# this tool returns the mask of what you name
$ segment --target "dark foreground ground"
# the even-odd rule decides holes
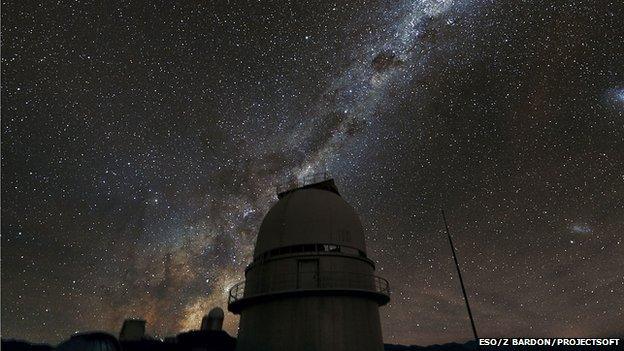
[[[76,350],[85,351],[98,350],[113,351],[117,350],[130,351],[234,351],[236,340],[223,332],[214,332],[210,334],[193,333],[174,342],[165,342],[157,340],[146,340],[134,342],[127,342],[118,344],[119,349],[102,347],[93,345],[93,348],[87,347],[83,344],[77,347],[68,347],[62,344],[56,347],[44,344],[34,344],[19,340],[2,340],[1,351],[72,351]],[[464,344],[452,343],[425,346],[384,344],[385,351],[467,351],[480,350],[485,351],[526,350],[546,351],[561,350],[602,350],[607,351],[624,349],[621,345],[611,347],[607,346],[561,347],[522,346],[512,347],[484,347],[478,348],[475,342],[469,342]]]

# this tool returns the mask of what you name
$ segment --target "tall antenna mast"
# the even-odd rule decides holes
[[[457,257],[455,250],[449,230],[444,210],[441,210],[444,222],[447,235],[453,256],[454,261],[459,279],[463,295],[466,305],[475,341],[478,341],[478,337],[475,325],[471,311],[468,299],[462,277]]]

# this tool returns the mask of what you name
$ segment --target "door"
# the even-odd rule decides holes
[[[318,287],[318,267],[319,265],[318,260],[298,260],[298,270],[297,289],[313,289]]]

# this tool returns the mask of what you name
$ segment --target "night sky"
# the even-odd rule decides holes
[[[607,336],[624,334],[624,69],[624,4],[620,1],[368,1],[320,3],[149,2],[15,1],[2,1],[2,337],[57,343],[76,331],[101,330],[117,333],[125,317],[145,317],[149,333],[160,337],[199,327],[201,316],[214,306],[226,307],[226,290],[241,279],[251,256],[258,224],[275,199],[275,186],[289,177],[302,177],[328,169],[344,197],[358,210],[366,231],[369,256],[377,262],[377,274],[390,280],[393,301],[380,309],[385,343],[422,344],[469,340],[471,332],[439,210],[446,209],[478,330],[482,336]],[[224,328],[235,335],[238,319],[228,312]]]

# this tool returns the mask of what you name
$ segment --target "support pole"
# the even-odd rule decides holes
[[[449,230],[444,210],[441,210],[444,222],[447,235],[453,256],[454,261],[459,279],[463,295],[466,305],[474,337],[476,342],[478,343],[478,337],[477,332],[471,311],[468,299],[462,277],[457,257],[455,250]]]

